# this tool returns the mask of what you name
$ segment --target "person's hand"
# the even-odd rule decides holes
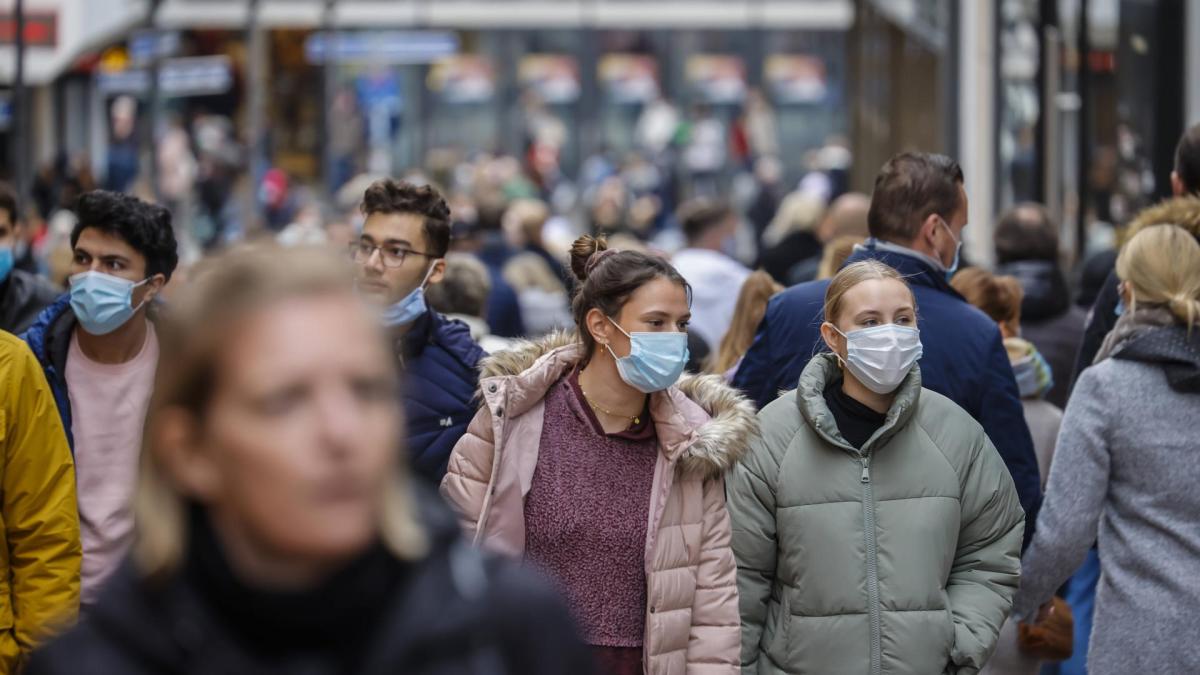
[[[1049,618],[1053,614],[1055,606],[1053,600],[1051,600],[1040,607],[1035,620],[1035,624],[1044,624]]]
[[[1018,627],[1018,643],[1021,650],[1027,654],[1046,661],[1061,661],[1071,657],[1073,650],[1073,618],[1070,608],[1061,598],[1056,597],[1039,609],[1035,622],[1031,624],[1021,622]]]

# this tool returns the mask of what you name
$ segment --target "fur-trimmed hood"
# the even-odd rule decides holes
[[[662,448],[669,456],[678,453],[678,461],[684,472],[695,472],[710,477],[720,476],[732,468],[748,452],[751,441],[760,433],[754,405],[717,375],[685,375],[676,385],[663,392],[652,394],[650,407]],[[535,341],[518,341],[512,349],[491,355],[481,362],[480,396],[485,402],[503,397],[507,417],[522,415],[543,399],[551,386],[583,359],[583,347],[574,332],[558,332]]]

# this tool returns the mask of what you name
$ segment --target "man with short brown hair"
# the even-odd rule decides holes
[[[961,167],[954,160],[940,155],[908,152],[895,156],[880,169],[868,216],[871,237],[846,263],[876,259],[898,270],[911,286],[918,305],[918,319],[924,351],[920,365],[924,386],[953,400],[980,423],[1008,466],[1026,512],[1027,535],[1031,533],[1041,499],[1040,480],[1030,432],[1025,422],[1015,378],[995,322],[965,302],[947,283],[959,264],[963,233],[967,225],[968,204]],[[752,345],[733,382],[764,407],[773,401],[780,390],[796,388],[800,373],[823,343],[818,330],[823,320],[823,302],[829,280],[798,284],[772,298]]]
[[[402,395],[405,407],[408,440],[406,444],[415,473],[437,485],[445,472],[451,451],[473,417],[476,409],[474,398],[478,382],[477,365],[484,354],[463,322],[449,320],[426,305],[425,292],[429,286],[443,281],[450,242],[450,209],[436,188],[383,178],[366,189],[361,207],[366,218],[359,240],[351,244],[351,255],[358,269],[357,287],[362,296],[380,309],[381,320],[394,341],[396,357],[404,377]]]

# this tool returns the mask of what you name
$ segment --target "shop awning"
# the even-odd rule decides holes
[[[609,28],[767,28],[847,30],[854,21],[854,2],[850,0],[338,0],[332,21],[336,27],[405,28],[420,27],[449,28],[561,28],[584,27]],[[240,28],[248,24],[248,2],[244,0],[165,0],[158,15],[158,25],[167,28]],[[259,0],[259,25],[271,28],[311,28],[323,25],[325,0]]]
[[[26,17],[36,17],[43,27],[38,29],[38,34],[47,38],[30,45],[26,50],[24,79],[26,84],[35,86],[52,82],[87,52],[104,46],[122,37],[145,19],[146,5],[145,0],[25,0]],[[11,84],[15,74],[15,50],[10,40],[0,45],[0,83]],[[0,0],[0,13],[5,21],[11,22],[15,3],[11,0]]]

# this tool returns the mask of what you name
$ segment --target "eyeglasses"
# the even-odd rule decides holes
[[[349,247],[349,252],[353,260],[357,263],[364,264],[369,261],[375,252],[379,251],[384,266],[390,268],[397,268],[402,267],[408,255],[417,255],[428,258],[436,257],[426,253],[394,245],[377,246],[363,241],[351,243]]]

